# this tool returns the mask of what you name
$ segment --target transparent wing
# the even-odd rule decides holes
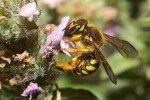
[[[113,82],[111,83],[117,84],[117,80],[108,62],[107,62],[105,58],[98,48],[93,44],[92,44],[95,49],[95,53],[96,59],[102,63],[104,68],[105,68],[105,70],[107,74],[109,77],[109,79]]]
[[[129,57],[133,58],[137,56],[138,55],[138,51],[128,42],[124,40],[121,40],[115,37],[114,37],[104,34],[106,41],[113,45],[120,53],[122,55],[125,57]]]

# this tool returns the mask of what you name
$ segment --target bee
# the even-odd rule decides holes
[[[88,20],[87,20],[83,18],[76,18],[69,23],[64,30],[66,36],[70,36],[70,37],[66,43],[73,42],[76,44],[76,48],[72,48],[64,49],[62,47],[62,50],[65,50],[74,53],[78,54],[68,63],[59,62],[55,64],[55,66],[60,67],[66,70],[70,70],[79,76],[85,76],[89,75],[97,70],[100,65],[101,64],[102,64],[109,78],[112,82],[112,83],[117,84],[117,80],[109,64],[102,53],[99,48],[100,48],[107,42],[111,44],[125,57],[129,57],[133,58],[137,56],[138,54],[137,50],[128,42],[115,37],[104,34],[97,26],[92,24],[88,24]]]

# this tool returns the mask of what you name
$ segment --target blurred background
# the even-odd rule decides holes
[[[115,36],[121,39],[129,41],[138,51],[139,53],[138,57],[133,59],[129,58],[123,58],[119,52],[115,48],[109,44],[107,44],[102,48],[102,52],[103,52],[107,60],[111,66],[116,76],[118,81],[117,85],[112,84],[108,78],[103,67],[101,65],[95,73],[89,76],[83,77],[79,77],[73,74],[69,71],[67,71],[58,78],[56,82],[61,90],[62,95],[64,99],[72,95],[72,100],[81,100],[85,100],[81,97],[91,96],[86,93],[84,94],[85,91],[87,91],[98,99],[103,100],[150,100],[150,0],[50,0],[50,2],[47,0],[41,0],[38,6],[41,11],[42,12],[38,21],[38,24],[42,25],[50,24],[54,24],[59,25],[61,18],[65,16],[69,16],[73,19],[78,17],[82,17],[88,19],[89,24],[94,24],[98,26],[103,32],[110,35]],[[70,58],[63,54],[60,53],[58,61],[65,62],[69,62]],[[71,89],[77,90],[78,91],[71,92]],[[66,89],[70,89],[65,95]],[[88,98],[86,100],[90,100],[93,98]],[[80,99],[76,96],[81,96]]]

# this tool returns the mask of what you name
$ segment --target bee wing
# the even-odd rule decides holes
[[[102,63],[104,68],[105,68],[106,72],[109,77],[109,79],[113,82],[111,83],[117,84],[117,80],[114,74],[114,73],[111,68],[109,64],[106,60],[102,53],[100,51],[95,45],[96,44],[92,44],[95,49],[95,53],[96,59]]]
[[[120,53],[121,55],[125,57],[129,57],[133,58],[137,56],[138,55],[138,51],[128,42],[124,40],[121,40],[115,37],[114,37],[104,34],[104,36],[107,42],[108,42],[114,46]]]

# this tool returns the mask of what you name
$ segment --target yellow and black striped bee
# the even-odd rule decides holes
[[[70,36],[71,38],[65,43],[73,42],[76,44],[76,48],[72,48],[64,49],[62,47],[62,51],[63,50],[78,54],[68,63],[56,63],[55,66],[60,67],[66,70],[70,70],[76,74],[80,76],[86,76],[96,71],[101,63],[106,71],[107,75],[108,75],[110,80],[115,84],[117,84],[117,80],[110,66],[103,55],[99,49],[102,45],[103,46],[106,41],[113,45],[124,57],[136,57],[138,54],[137,50],[128,42],[123,40],[118,39],[118,38],[107,35],[102,32],[97,26],[92,24],[88,24],[88,21],[85,19],[81,18],[77,18],[77,19],[72,20],[68,26],[64,29],[65,33],[66,36]]]

